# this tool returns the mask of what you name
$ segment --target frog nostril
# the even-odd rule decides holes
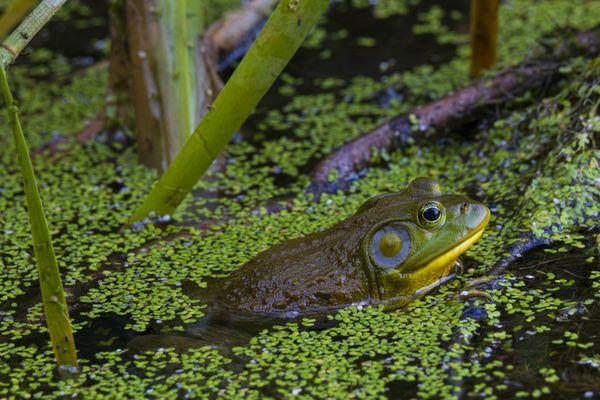
[[[469,203],[465,202],[461,204],[460,209],[461,214],[465,214],[469,209]]]

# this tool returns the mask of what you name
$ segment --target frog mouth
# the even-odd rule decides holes
[[[442,269],[446,269],[452,266],[458,257],[474,244],[482,235],[484,230],[485,223],[479,230],[475,231],[469,236],[461,242],[447,251],[418,268],[416,272],[425,271],[429,274],[435,271],[439,271]]]

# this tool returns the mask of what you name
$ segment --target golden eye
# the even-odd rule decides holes
[[[418,218],[421,225],[427,227],[434,227],[442,224],[445,220],[445,210],[441,204],[437,202],[431,201],[422,206],[419,212]]]
[[[373,263],[378,266],[384,268],[391,268],[396,267],[402,263],[408,256],[410,248],[410,238],[409,234],[403,225],[399,223],[391,223],[380,228],[374,233],[370,240],[370,256]]]
[[[386,257],[392,257],[396,255],[400,251],[402,247],[402,240],[399,235],[394,232],[388,232],[383,235],[380,240],[379,245],[379,249],[382,255]]]

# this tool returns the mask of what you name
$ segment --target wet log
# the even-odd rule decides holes
[[[528,90],[546,87],[560,78],[560,67],[564,65],[564,60],[578,55],[593,56],[599,54],[600,46],[600,26],[592,30],[579,33],[551,48],[541,49],[519,65],[507,68],[491,78],[482,79],[464,88],[451,93],[445,97],[414,109],[407,113],[394,117],[373,130],[339,147],[318,163],[312,173],[312,183],[307,191],[318,195],[323,192],[332,192],[346,186],[348,178],[371,164],[374,150],[393,150],[409,140],[421,137],[427,137],[450,128],[457,128],[466,123],[474,121],[492,106],[510,101],[516,96]],[[339,179],[333,182],[329,181],[330,173],[337,169]]]

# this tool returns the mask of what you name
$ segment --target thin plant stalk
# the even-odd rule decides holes
[[[13,0],[10,4],[6,9],[0,18],[0,40],[5,38],[11,31],[23,18],[38,2],[40,0]]]
[[[471,0],[470,20],[471,38],[470,76],[474,77],[478,75],[484,70],[488,69],[493,66],[496,60],[496,54],[498,35],[498,20],[499,0]]]
[[[282,0],[274,11],[253,45],[222,90],[213,104],[175,159],[158,181],[131,218],[130,223],[143,219],[151,213],[162,215],[171,213],[191,190],[250,114],[295,53],[328,5],[329,0]]]
[[[20,165],[23,176],[24,188],[37,268],[47,325],[56,361],[63,372],[75,372],[77,368],[77,359],[71,324],[57,262],[46,219],[38,189],[30,157],[18,114],[18,110],[9,87],[5,69],[0,65],[0,84],[7,105],[8,115],[12,128]]]
[[[67,0],[43,0],[8,37],[1,45],[0,50],[0,66],[5,68],[14,61],[25,47],[31,40],[46,24],[56,13]]]

